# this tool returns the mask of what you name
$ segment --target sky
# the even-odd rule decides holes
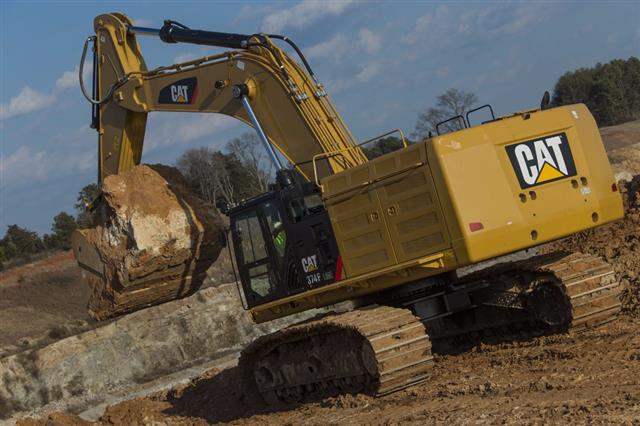
[[[317,0],[258,2],[182,1],[178,2],[48,1],[20,1],[0,0],[0,237],[11,223],[43,233],[50,231],[52,217],[60,211],[73,212],[78,190],[97,179],[97,133],[89,128],[90,106],[80,94],[77,76],[82,43],[93,32],[93,18],[102,13],[123,12],[141,26],[160,28],[164,19],[173,19],[195,29],[249,34],[263,32],[286,34],[301,47],[356,139],[364,140],[398,127],[411,134],[419,112],[433,105],[437,96],[452,87],[476,93],[481,103],[491,103],[498,116],[537,106],[545,90],[551,91],[559,76],[568,71],[617,58],[640,56],[640,1],[565,2],[363,1],[329,1]],[[206,146],[221,150],[227,141],[251,128],[226,116],[206,114],[150,113],[142,162],[173,164],[186,149]],[[219,52],[216,48],[184,44],[168,45],[155,38],[145,37],[138,40],[149,69]]]

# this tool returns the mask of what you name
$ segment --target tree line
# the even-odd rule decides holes
[[[188,149],[175,162],[193,192],[215,208],[235,204],[242,200],[267,191],[274,178],[274,171],[265,151],[255,133],[244,133],[227,142],[221,150],[205,147]],[[640,118],[640,59],[632,57],[627,60],[618,59],[589,68],[582,68],[566,73],[559,78],[553,90],[552,105],[557,106],[575,103],[586,103],[600,126],[613,125]],[[40,236],[35,232],[14,224],[9,225],[4,236],[0,241],[0,271],[5,264],[14,261],[29,261],[33,256],[46,251],[71,249],[70,236],[75,229],[93,227],[92,217],[85,207],[99,195],[99,186],[93,183],[81,188],[74,206],[75,216],[65,212],[58,213],[53,219],[50,232]],[[438,123],[455,116],[462,115],[478,104],[478,97],[473,93],[453,88],[436,97],[435,105],[419,113],[412,136],[412,140],[422,140],[435,134]],[[404,146],[399,138],[389,136],[362,147],[365,155],[370,159],[396,150]],[[463,126],[462,120],[455,120],[440,126],[439,131],[446,132],[460,130]]]
[[[631,56],[628,60],[616,59],[604,64],[598,63],[593,67],[581,68],[566,73],[559,78],[554,88],[552,104],[557,106],[575,103],[584,103],[591,111],[599,126],[610,126],[640,118],[640,59]]]

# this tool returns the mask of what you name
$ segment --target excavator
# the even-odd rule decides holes
[[[238,362],[246,384],[270,404],[288,403],[347,392],[383,395],[428,380],[433,371],[433,342],[465,340],[471,336],[510,335],[517,333],[560,333],[593,327],[615,319],[620,309],[620,285],[611,266],[598,257],[577,253],[537,253],[536,246],[622,218],[623,202],[595,122],[589,110],[582,104],[552,107],[545,101],[537,108],[496,118],[490,105],[482,106],[492,118],[471,127],[470,120],[477,110],[449,119],[459,123],[460,130],[444,132],[444,121],[428,139],[409,144],[400,130],[394,131],[404,146],[397,150],[369,160],[362,146],[380,138],[358,143],[338,113],[299,47],[289,38],[275,34],[235,34],[196,30],[168,19],[160,29],[138,27],[122,13],[110,13],[94,18],[95,34],[85,41],[82,64],[89,44],[93,45],[93,93],[84,95],[93,103],[92,124],[99,134],[99,180],[134,168],[141,160],[147,115],[153,111],[220,113],[252,126],[278,172],[271,190],[227,209],[243,304],[256,324],[351,300],[353,309],[325,314],[256,339],[244,349]],[[226,49],[221,53],[148,71],[136,38],[142,36],[158,37],[165,43],[189,43]],[[79,247],[87,244],[80,232],[74,238],[74,250],[80,266],[100,276],[95,260]],[[159,275],[143,284],[152,286],[174,282]]]

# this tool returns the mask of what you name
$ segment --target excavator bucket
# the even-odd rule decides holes
[[[79,264],[85,271],[92,291],[88,304],[89,312],[93,319],[101,320],[121,315],[147,307],[190,295],[201,287],[206,277],[206,271],[217,258],[225,243],[224,224],[204,202],[191,193],[182,175],[175,168],[159,165],[141,165],[121,174],[108,176],[103,182],[101,198],[95,210],[95,228],[76,231],[72,236],[73,251]]]

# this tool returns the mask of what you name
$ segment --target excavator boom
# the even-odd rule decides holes
[[[93,105],[92,126],[98,131],[98,179],[104,190],[132,183],[126,174],[141,162],[148,113],[153,111],[218,113],[233,117],[254,127],[277,169],[281,170],[285,161],[297,170],[304,180],[313,181],[364,163],[366,158],[297,46],[288,38],[277,35],[245,35],[193,30],[169,20],[159,29],[136,27],[125,15],[113,13],[97,16],[94,21],[95,35],[86,39],[81,62],[82,69],[88,46],[93,43],[94,64],[92,94],[86,92],[80,68],[81,89]],[[155,217],[155,213],[133,215],[133,206],[123,206],[123,197],[105,191],[94,207],[97,226],[93,229],[76,232],[73,238],[75,253],[80,265],[90,274],[93,296],[89,303],[91,314],[97,318],[106,318],[193,293],[202,285],[206,270],[218,255],[220,236],[206,230],[220,227],[206,218],[201,203],[170,199],[166,201],[175,209],[153,222],[136,220],[143,216]],[[137,41],[137,35],[157,37],[168,44],[181,42],[236,49],[182,63],[148,70]],[[160,256],[151,248],[143,249],[137,238],[149,232],[167,237],[155,248],[166,254]],[[188,203],[185,230],[166,233],[175,216],[185,216],[180,206]],[[304,69],[272,41],[288,42],[300,56]],[[190,253],[175,254],[172,240],[192,239]],[[171,191],[183,191],[183,182],[168,181],[163,184]],[[117,236],[118,256],[113,253],[112,233]],[[155,177],[160,182],[171,175],[162,171]],[[148,203],[136,206],[138,210],[147,208]]]
[[[352,135],[308,65],[306,71],[272,42],[272,38],[262,34],[248,36],[186,29],[168,20],[160,30],[135,27],[126,16],[119,14],[99,15],[94,22],[96,35],[94,39],[97,68],[94,73],[95,98],[106,98],[94,110],[94,126],[98,129],[100,179],[128,170],[140,163],[147,115],[153,111],[219,113],[233,117],[250,126],[255,126],[254,114],[270,144],[309,181],[365,163],[366,159]],[[148,71],[136,40],[136,34],[154,35],[169,43],[185,42],[238,49]],[[241,89],[249,102],[250,111],[243,104]],[[325,160],[318,163],[314,172],[315,156],[324,156]],[[271,35],[291,42],[286,37]]]

